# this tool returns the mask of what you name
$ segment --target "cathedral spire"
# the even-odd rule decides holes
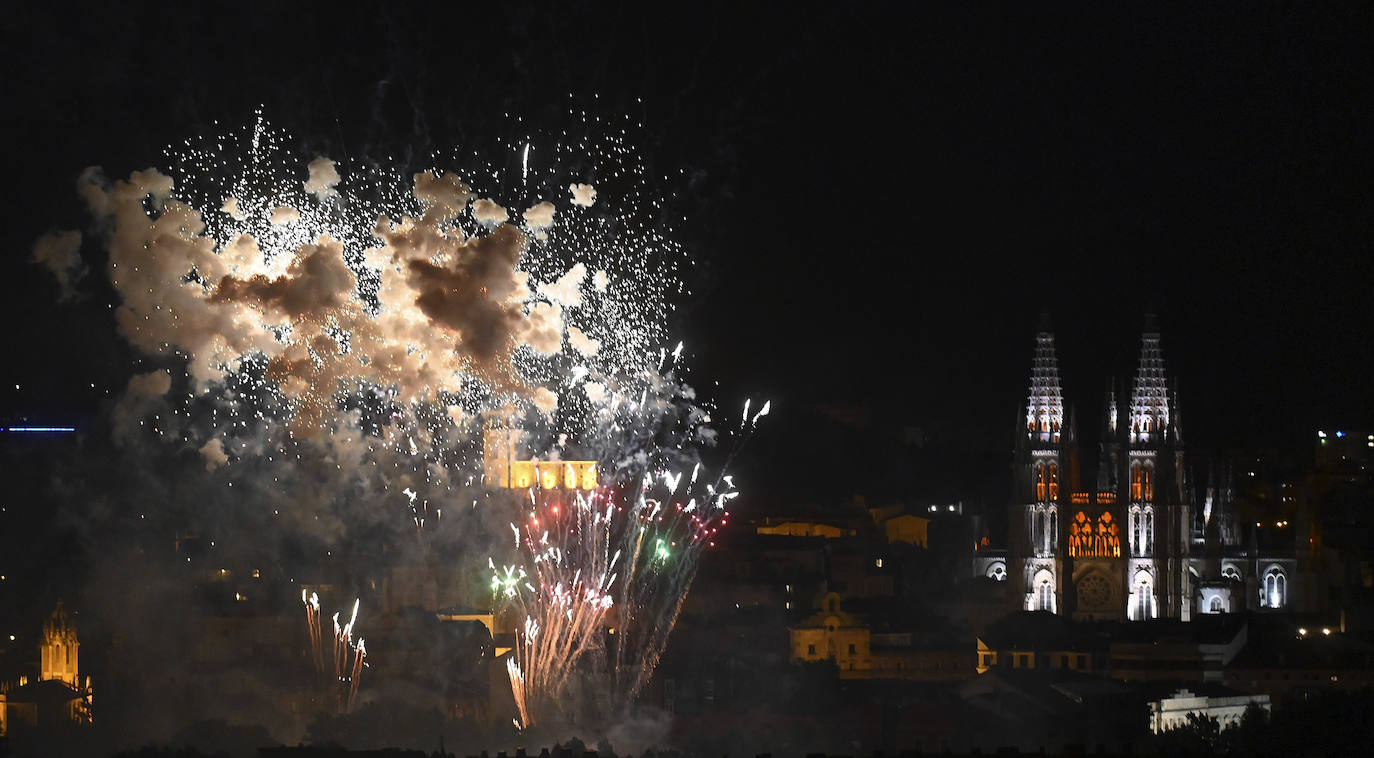
[[[73,687],[77,687],[78,677],[78,659],[79,643],[75,627],[59,598],[56,608],[48,620],[43,626],[43,643],[41,647],[41,664],[40,671],[42,680],[60,680]]]
[[[1063,401],[1053,334],[1048,313],[1042,312],[1036,340],[1036,348],[1026,410],[1026,431],[1033,442],[1058,443],[1064,419]]]
[[[1130,442],[1147,442],[1161,440],[1170,423],[1170,403],[1156,315],[1151,312],[1146,314],[1140,360],[1133,386],[1129,409]]]
[[[1114,439],[1118,432],[1118,404],[1115,383],[1109,379],[1106,384],[1104,411],[1105,425],[1105,432],[1104,439]]]

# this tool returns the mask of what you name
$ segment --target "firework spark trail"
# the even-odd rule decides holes
[[[514,657],[508,661],[508,671],[524,727],[535,724],[562,695],[578,660],[599,646],[604,619],[613,602],[609,593],[616,580],[615,568],[620,555],[610,553],[614,504],[603,505],[599,493],[573,493],[570,499],[561,492],[550,492],[548,497],[538,497],[522,528],[510,525],[516,533],[518,549],[528,558],[530,568],[509,566],[498,572],[490,560],[492,593],[525,620],[518,631]]]
[[[768,413],[768,404],[748,423],[747,432],[735,445],[714,484],[703,484],[704,492],[695,491],[701,464],[694,465],[686,489],[678,494],[683,472],[661,473],[657,482],[646,476],[623,540],[630,552],[624,567],[625,575],[618,598],[621,627],[611,660],[612,695],[618,708],[629,707],[652,676],[678,618],[698,568],[700,554],[713,543],[714,535],[729,522],[728,503],[739,495],[730,476],[723,473],[733,459],[749,440],[760,417]],[[647,497],[657,487],[667,491],[664,502]]]
[[[358,690],[361,680],[362,669],[364,665],[366,656],[366,648],[364,640],[360,638],[356,646],[354,663],[349,682],[349,692],[345,711],[351,711],[355,704]]]
[[[526,698],[523,673],[515,656],[507,657],[506,664],[509,680],[512,686],[512,692],[519,716],[519,721],[515,722],[516,727],[522,729],[531,724],[531,720]]]
[[[320,624],[320,608],[317,594],[312,593],[307,597],[307,590],[302,589],[302,601],[305,609],[307,628],[311,644],[312,660],[316,672],[320,674],[324,673],[324,668],[321,645],[322,639],[322,632]]]
[[[524,727],[543,720],[560,708],[571,675],[592,665],[590,653],[605,653],[611,707],[620,711],[631,705],[656,668],[695,576],[700,556],[729,518],[728,503],[740,494],[727,474],[710,483],[699,480],[701,464],[695,463],[683,487],[685,471],[646,472],[628,493],[604,486],[588,494],[577,493],[571,508],[561,491],[529,491],[531,508],[523,528],[510,525],[525,564],[498,569],[490,558],[492,594],[525,618],[508,671]],[[603,651],[601,635],[615,606],[618,631],[612,651]],[[752,417],[746,415],[742,427],[751,433],[769,406]],[[746,434],[736,446],[735,453],[750,438]]]
[[[344,625],[339,625],[339,613],[333,614],[334,636],[333,661],[333,687],[336,693],[338,710],[342,713],[351,709],[356,696],[365,656],[365,645],[360,638],[355,646],[352,637],[353,630],[356,623],[360,600],[355,599],[355,603],[350,620]]]

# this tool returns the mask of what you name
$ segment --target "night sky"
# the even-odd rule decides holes
[[[239,3],[205,7],[84,9],[32,3],[5,15],[3,53],[7,255],[0,418],[89,425],[132,373],[133,356],[114,331],[108,286],[88,275],[79,302],[61,304],[49,275],[28,261],[31,243],[46,231],[86,222],[72,183],[85,166],[101,164],[112,177],[159,163],[163,145],[251,118],[255,107],[321,155],[396,156],[417,166],[432,149],[486,141],[519,130],[566,127],[569,110],[635,117],[638,147],[665,181],[681,239],[697,262],[677,325],[701,384],[724,405],[771,396],[775,412],[742,464],[758,508],[865,492],[898,498],[996,496],[1006,475],[1018,404],[1024,400],[1038,313],[1048,310],[1056,327],[1066,389],[1085,437],[1095,435],[1106,381],[1133,373],[1146,308],[1159,312],[1166,362],[1181,387],[1186,439],[1202,449],[1275,448],[1300,452],[1318,427],[1369,427],[1374,407],[1374,266],[1371,11],[1366,7],[1314,11],[1302,6],[959,6],[956,14],[915,4],[740,7],[699,3],[673,17],[629,5],[434,10],[406,4],[325,4],[310,13]],[[89,241],[82,255],[98,274],[104,254]]]

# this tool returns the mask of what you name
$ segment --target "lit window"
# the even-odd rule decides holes
[[[1264,580],[1264,599],[1268,608],[1283,608],[1286,604],[1286,576],[1282,569],[1273,566],[1266,574]]]

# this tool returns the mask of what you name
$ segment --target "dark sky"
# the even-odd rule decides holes
[[[7,255],[0,416],[83,423],[96,413],[103,389],[122,386],[130,365],[107,312],[111,295],[88,280],[84,302],[60,305],[47,274],[27,262],[31,242],[48,229],[79,225],[84,218],[72,188],[81,168],[102,163],[112,176],[158,163],[164,144],[248,118],[256,105],[321,153],[401,154],[489,139],[520,118],[555,128],[571,104],[642,120],[641,151],[664,173],[685,169],[673,208],[689,217],[679,234],[698,262],[681,328],[702,379],[719,379],[722,404],[772,396],[774,421],[752,444],[751,485],[779,501],[871,489],[922,498],[984,492],[1005,473],[1016,409],[1025,394],[1037,314],[1048,309],[1056,324],[1066,386],[1084,428],[1096,427],[1105,381],[1133,372],[1143,314],[1151,305],[1160,315],[1166,361],[1180,383],[1189,442],[1203,447],[1303,445],[1318,426],[1373,426],[1374,267],[1371,12],[1368,7],[1133,6],[995,5],[934,9],[915,3],[738,8],[736,4],[695,4],[675,17],[636,4],[438,10],[413,4],[327,4],[309,12],[238,4],[90,11],[33,3],[6,15],[2,24]],[[99,250],[82,251],[99,268]]]

